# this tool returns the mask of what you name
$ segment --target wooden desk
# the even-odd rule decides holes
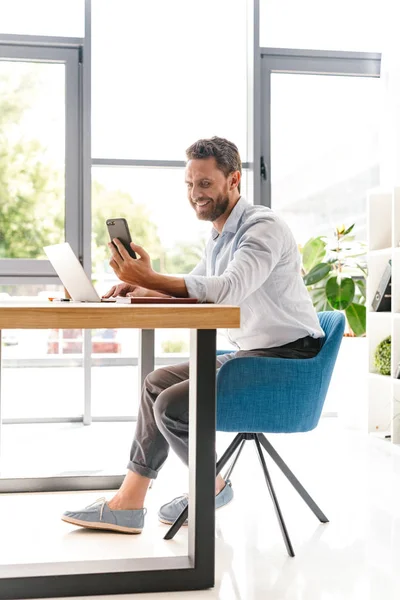
[[[90,328],[137,328],[148,332],[142,338],[141,377],[145,376],[153,363],[149,357],[149,348],[154,349],[154,328],[191,328],[190,362],[189,437],[189,483],[190,505],[188,534],[189,538],[189,556],[181,557],[112,560],[22,565],[11,565],[0,567],[0,599],[71,596],[162,591],[205,589],[214,586],[215,537],[215,380],[216,328],[236,328],[240,326],[240,312],[238,307],[215,305],[156,305],[74,304],[70,303],[44,304],[13,304],[2,302],[0,306],[0,329]],[[196,509],[197,504],[201,506],[201,515]]]

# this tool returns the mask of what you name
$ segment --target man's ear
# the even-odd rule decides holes
[[[231,175],[230,190],[232,190],[238,186],[241,180],[241,175],[240,171],[234,171]]]

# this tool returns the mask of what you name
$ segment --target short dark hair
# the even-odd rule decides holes
[[[216,161],[218,168],[224,173],[227,178],[230,173],[237,171],[242,172],[242,165],[241,160],[237,146],[233,143],[224,138],[215,136],[208,139],[200,139],[190,146],[186,151],[187,160],[196,159],[204,159],[214,157]],[[240,182],[237,189],[240,193]]]

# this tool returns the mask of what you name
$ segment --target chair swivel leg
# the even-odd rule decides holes
[[[232,442],[221,458],[217,463],[216,468],[216,474],[218,474],[226,464],[234,453],[243,439],[242,434],[237,434]],[[181,527],[186,520],[188,515],[188,505],[181,513],[170,528],[164,537],[164,539],[168,540],[173,538],[177,532]]]
[[[296,490],[312,511],[322,523],[330,522],[326,516],[311,497],[292,472],[270,443],[262,433],[258,433],[257,436],[259,441],[267,452],[284,474]]]
[[[254,439],[257,451],[264,474],[269,492],[271,497],[281,530],[284,540],[286,547],[289,556],[293,557],[295,556],[294,552],[287,530],[280,508],[272,483],[265,461],[263,453],[257,436],[255,433]]]
[[[244,445],[246,441],[244,438],[239,449],[232,463],[228,469],[223,477],[225,481],[229,479],[238,460],[243,449]]]

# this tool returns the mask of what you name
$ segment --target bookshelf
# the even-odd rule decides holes
[[[400,188],[396,187],[391,190],[374,189],[369,192],[367,199],[368,263],[367,302],[368,378],[368,431],[373,434],[395,444],[400,444],[400,379],[395,378],[396,369],[400,361]],[[390,312],[374,312],[371,306],[376,290],[389,260],[392,260],[392,300]],[[374,353],[379,342],[391,335],[391,376],[378,375],[374,366]]]

